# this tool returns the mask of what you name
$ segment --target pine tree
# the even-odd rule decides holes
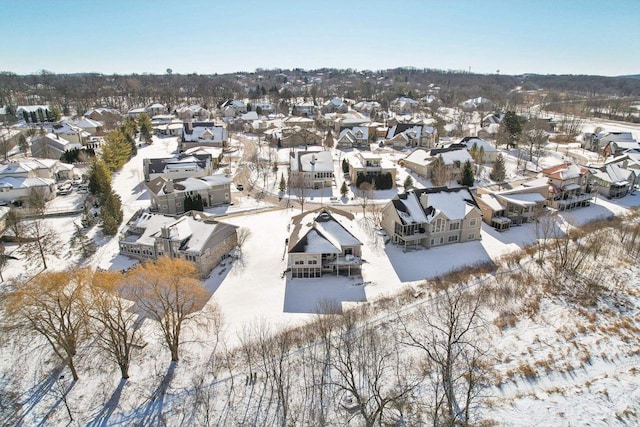
[[[506,174],[504,158],[503,158],[502,154],[498,154],[494,163],[492,169],[490,173],[490,177],[493,181],[500,182],[504,182]]]
[[[472,187],[474,183],[474,175],[472,166],[470,161],[467,160],[464,164],[463,166],[462,175],[460,183],[461,185],[469,187]]]
[[[26,153],[29,147],[29,145],[26,138],[23,134],[20,134],[18,138],[18,146],[21,153],[24,154]]]
[[[413,179],[411,175],[407,175],[406,179],[404,180],[403,187],[405,192],[409,191],[413,185],[414,184]]]
[[[279,190],[280,192],[284,192],[286,189],[286,182],[283,174],[281,174],[281,178],[279,184]]]
[[[89,174],[89,179],[88,188],[91,194],[96,195],[101,201],[111,190],[111,174],[104,162],[96,160],[92,165]]]
[[[199,194],[198,194],[194,197],[193,204],[193,210],[201,211],[201,213],[204,209],[203,200],[201,195]]]
[[[186,195],[183,202],[184,211],[187,212],[193,209],[193,201],[190,195]]]
[[[30,114],[31,122],[33,123],[37,123],[38,121],[38,119],[35,111],[32,111],[28,114]]]
[[[343,181],[340,189],[340,193],[342,197],[346,197],[346,196],[348,192],[348,188],[345,181]]]
[[[116,234],[123,219],[123,214],[121,200],[119,196],[112,191],[110,191],[101,205],[101,214],[103,231],[105,235],[112,236]]]
[[[138,127],[140,131],[140,137],[142,141],[148,143],[152,141],[152,125],[150,119],[146,113],[141,113],[138,118]]]
[[[502,142],[515,147],[517,139],[522,132],[522,122],[525,120],[521,117],[517,116],[515,112],[511,111],[507,111],[500,125],[499,133],[508,140]]]
[[[91,227],[95,222],[95,219],[88,206],[84,204],[83,209],[81,216],[81,223],[82,227],[87,228]]]
[[[343,159],[342,162],[342,169],[343,173],[348,173],[349,171],[349,164],[346,159]]]
[[[23,120],[26,122],[24,123],[29,123],[30,119],[29,113],[27,111],[23,110],[22,112]]]
[[[78,248],[81,251],[83,258],[87,258],[91,256],[96,250],[93,240],[87,237],[82,229],[78,224],[74,224],[75,228],[75,231],[70,240],[70,248],[74,249]]]
[[[103,147],[103,159],[108,168],[113,171],[119,170],[129,159],[131,155],[131,144],[127,139],[123,131],[119,129],[108,134],[105,138],[105,143]]]

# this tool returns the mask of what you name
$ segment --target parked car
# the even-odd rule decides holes
[[[243,191],[244,187],[243,188],[243,184],[239,183],[235,185],[237,186],[236,187],[238,191]]]

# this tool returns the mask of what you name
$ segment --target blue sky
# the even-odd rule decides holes
[[[147,73],[164,73],[168,67],[176,73],[224,73],[238,71],[253,71],[257,68],[315,68],[328,67],[376,70],[404,66],[460,70],[485,73],[519,74],[523,73],[623,75],[640,73],[640,0],[556,0],[504,1],[482,0],[365,1],[351,0],[286,1],[120,0],[47,1],[41,0],[0,0],[0,70],[24,74],[44,69],[56,72]]]

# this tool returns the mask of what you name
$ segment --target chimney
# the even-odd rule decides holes
[[[165,186],[165,193],[172,193],[174,190],[174,184],[172,180],[170,179],[166,181]]]
[[[426,209],[428,206],[428,197],[426,192],[422,192],[420,196],[420,204],[422,205],[423,209]]]

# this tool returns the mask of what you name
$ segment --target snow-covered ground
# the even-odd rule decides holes
[[[211,209],[222,220],[251,230],[251,235],[243,247],[241,257],[235,261],[228,260],[214,269],[203,285],[212,292],[211,303],[217,304],[225,318],[222,339],[227,347],[235,347],[248,325],[264,322],[274,328],[288,327],[312,319],[320,306],[328,301],[337,302],[344,308],[399,292],[405,287],[471,264],[495,261],[507,253],[519,250],[535,242],[537,236],[533,225],[525,225],[500,233],[483,224],[481,241],[406,252],[396,246],[384,243],[385,237],[370,228],[360,213],[349,230],[364,243],[362,277],[356,279],[324,276],[320,279],[290,279],[282,274],[286,267],[285,241],[291,216],[299,213],[299,209],[281,209],[247,196],[236,194],[235,205]],[[591,366],[583,367],[585,372],[549,375],[536,384],[523,379],[493,391],[498,399],[501,392],[511,407],[497,403],[487,416],[507,425],[529,425],[536,417],[545,425],[589,424],[607,425],[619,404],[624,412],[629,405],[619,403],[622,399],[639,399],[637,375],[630,373],[633,361],[625,360],[613,365],[598,360]],[[69,400],[81,423],[95,420],[109,399],[118,394],[116,418],[120,424],[136,423],[142,416],[140,407],[148,399],[159,378],[168,370],[167,354],[156,338],[153,325],[146,324],[148,347],[134,361],[131,380],[118,386],[117,373],[109,366],[91,366],[95,350],[89,349],[80,358],[81,381],[70,390]],[[52,424],[65,422],[65,412],[54,389],[44,387],[41,395],[37,394],[38,385],[45,383],[57,361],[50,357],[46,346],[14,348],[0,357],[2,372],[18,375],[17,388],[24,391],[28,409],[23,424],[38,424],[50,410]],[[78,215],[45,220],[62,238],[61,250],[49,258],[50,269],[64,269],[79,264],[105,269],[126,269],[136,262],[118,255],[117,238],[105,238],[96,227],[88,234],[96,240],[98,250],[90,260],[81,260],[66,248]],[[178,144],[174,138],[154,139],[153,144],[141,147],[137,155],[113,177],[113,188],[122,198],[125,222],[139,209],[147,207],[149,203],[142,177],[142,159],[146,157],[163,157],[175,150]],[[188,373],[206,364],[211,352],[211,339],[206,330],[191,330],[179,373],[171,383],[171,390],[188,390],[194,377]],[[580,225],[594,219],[626,214],[632,207],[640,206],[640,193],[614,201],[599,199],[592,206],[559,215],[564,226]],[[504,333],[499,347],[506,357],[513,357],[535,332],[541,341],[547,336],[543,325],[524,322]],[[26,278],[38,272],[28,268],[19,260],[9,260],[3,272],[4,278]],[[277,181],[282,172],[268,175],[266,182],[254,172],[256,184],[277,196]],[[55,200],[50,208],[61,209],[79,205],[81,197],[74,193]],[[338,184],[324,194],[311,193],[315,201],[328,202],[328,197],[339,197],[342,175],[338,174]],[[552,307],[542,313],[553,325],[570,314],[557,307]],[[613,412],[604,414],[589,407],[606,398]],[[397,194],[396,189],[377,193],[376,197],[381,203]],[[555,164],[562,160],[553,154],[540,160],[539,166]],[[509,176],[517,176],[514,157],[507,157]],[[32,353],[33,362],[15,367],[15,361]],[[346,156],[354,155],[355,151],[344,153],[334,151],[336,165]],[[397,181],[402,182],[408,171],[400,167]],[[418,186],[427,186],[430,182],[413,177]],[[289,154],[280,149],[279,158],[283,163]],[[355,204],[351,194],[340,203]],[[396,153],[388,156],[395,163],[402,156]],[[551,389],[552,384],[565,391],[561,394]],[[16,245],[7,245],[9,254],[16,250]],[[591,382],[585,391],[585,381]]]

